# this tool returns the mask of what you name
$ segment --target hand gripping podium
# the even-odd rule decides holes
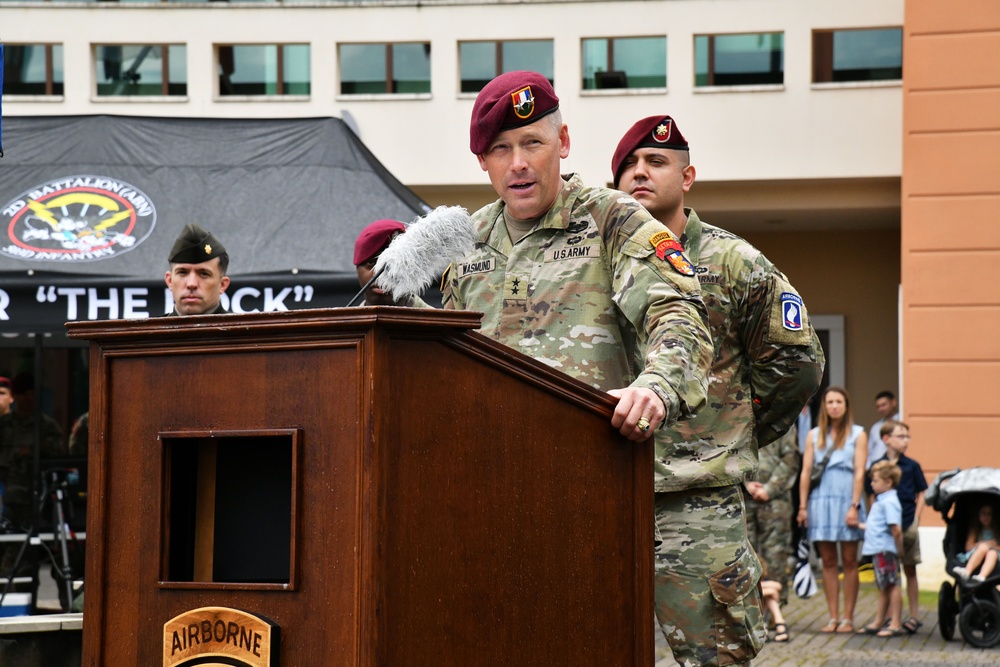
[[[654,663],[652,443],[631,444],[609,426],[615,399],[477,333],[479,313],[376,307],[67,324],[71,338],[90,340],[90,450],[83,663],[86,667],[221,665],[301,667],[648,666]]]

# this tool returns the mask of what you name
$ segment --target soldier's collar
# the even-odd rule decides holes
[[[584,185],[579,175],[574,173],[560,175],[564,182],[563,186],[549,210],[539,223],[539,228],[560,229],[566,229],[570,223],[570,215]]]
[[[689,259],[697,264],[698,252],[699,249],[703,230],[702,223],[693,209],[685,207],[684,212],[687,218],[687,222],[683,232],[679,241]]]

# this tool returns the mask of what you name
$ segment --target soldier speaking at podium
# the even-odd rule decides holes
[[[692,413],[705,401],[707,376],[714,352],[699,284],[670,232],[632,198],[610,189],[586,187],[577,175],[561,176],[560,161],[569,155],[570,141],[554,90],[546,77],[534,72],[518,71],[501,74],[480,91],[471,116],[470,147],[501,199],[472,215],[478,236],[475,250],[453,266],[444,280],[444,308],[483,310],[482,333],[619,398],[611,424],[632,441],[646,440],[662,424]]]
[[[226,313],[220,302],[221,294],[229,287],[230,279],[226,274],[229,262],[229,256],[221,242],[210,233],[196,224],[188,224],[174,243],[168,258],[170,269],[165,275],[165,281],[173,296],[174,308],[170,315],[196,315]]]

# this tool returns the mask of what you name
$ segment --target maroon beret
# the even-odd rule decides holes
[[[5,388],[12,391],[13,384],[9,378],[0,376],[0,388]]]
[[[388,219],[383,219],[371,223],[361,232],[356,241],[354,251],[354,264],[357,266],[365,263],[378,254],[387,247],[396,234],[403,232],[407,229],[402,222]]]
[[[612,168],[615,186],[617,187],[625,159],[635,150],[642,147],[664,148],[679,150],[689,150],[688,143],[679,130],[674,120],[669,116],[660,115],[645,118],[635,123],[619,142],[612,159]]]
[[[533,123],[558,109],[558,99],[550,82],[543,75],[529,71],[513,71],[502,74],[491,81],[479,92],[473,108],[470,133],[470,148],[475,155],[482,155],[500,132]]]

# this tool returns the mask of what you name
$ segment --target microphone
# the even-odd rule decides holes
[[[397,299],[418,295],[431,284],[445,271],[452,262],[465,256],[474,249],[476,238],[476,231],[468,211],[460,206],[447,207],[441,205],[424,216],[418,218],[408,225],[405,233],[399,234],[380,255],[375,265],[373,277],[347,305],[355,305],[367,289],[376,283]]]

